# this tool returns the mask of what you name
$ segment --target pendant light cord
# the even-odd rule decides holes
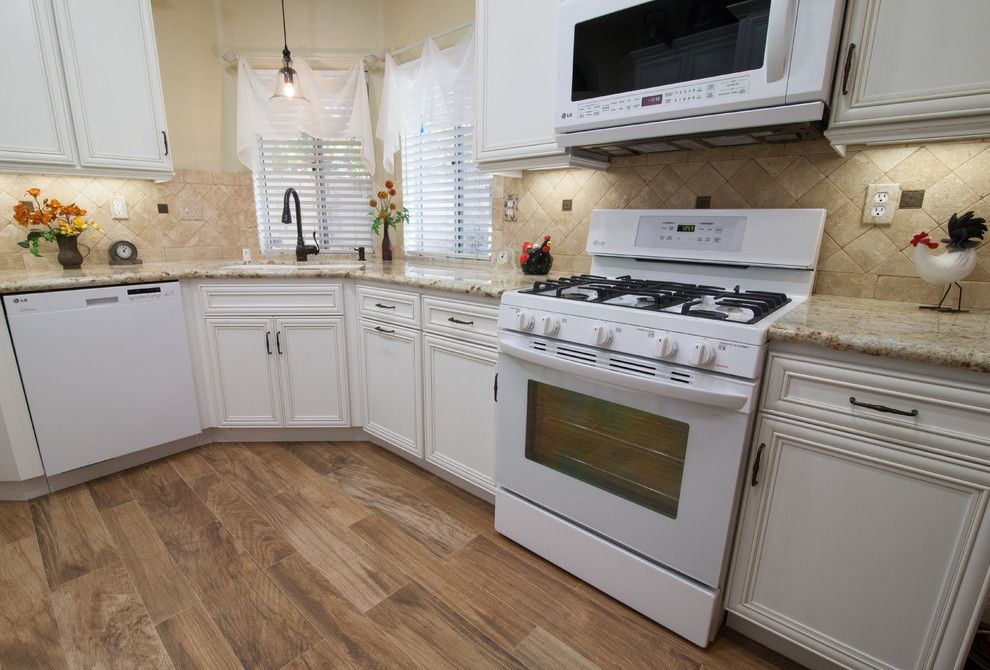
[[[283,40],[284,44],[283,51],[283,58],[287,59],[291,56],[287,46],[286,19],[285,18],[285,0],[281,0],[282,17],[283,29]]]

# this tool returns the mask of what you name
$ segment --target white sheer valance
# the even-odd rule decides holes
[[[258,73],[241,57],[238,68],[236,149],[239,160],[254,172],[259,164],[259,140],[294,140],[305,136],[326,140],[357,140],[361,146],[361,159],[370,174],[374,174],[376,167],[374,155],[373,134],[365,73],[361,61],[356,61],[349,71],[323,74],[315,72],[301,59],[293,60],[293,66],[297,71],[301,88],[309,102],[278,99],[270,100],[274,87],[274,73]]]
[[[400,149],[402,138],[422,132],[427,127],[455,127],[474,126],[473,84],[474,72],[474,37],[473,30],[453,46],[441,51],[432,39],[426,40],[421,58],[400,65],[387,53],[385,57],[385,70],[382,100],[376,133],[383,142],[383,166],[387,172],[394,173],[394,153]]]

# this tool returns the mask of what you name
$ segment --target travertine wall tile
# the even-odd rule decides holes
[[[56,246],[42,243],[42,258],[34,258],[15,245],[24,237],[24,230],[11,221],[12,207],[19,201],[29,199],[24,191],[35,186],[43,189],[42,197],[55,198],[65,203],[74,202],[88,211],[87,218],[99,223],[106,230],[106,236],[100,236],[93,231],[85,232],[80,240],[83,250],[89,249],[88,262],[107,262],[107,247],[112,241],[127,240],[138,246],[140,258],[150,261],[181,260],[216,260],[241,258],[242,248],[251,248],[255,255],[260,254],[250,172],[231,173],[179,170],[172,180],[159,184],[144,180],[21,174],[0,175],[0,269],[16,269],[56,265]],[[111,199],[118,195],[125,196],[130,218],[118,221],[111,218]],[[185,220],[179,211],[182,203],[193,204],[196,215]],[[158,214],[158,203],[168,204],[168,214]]]
[[[528,172],[521,178],[496,178],[493,226],[493,250],[507,249],[515,259],[523,242],[552,234],[556,259],[554,273],[583,272],[591,266],[585,248],[591,210],[606,208],[694,208],[697,196],[709,196],[715,208],[824,208],[827,212],[825,236],[821,247],[817,292],[910,301],[938,300],[944,288],[925,284],[915,272],[909,240],[916,232],[927,231],[937,240],[945,236],[944,226],[951,213],[972,210],[990,219],[990,143],[977,141],[872,147],[850,147],[846,156],[840,156],[823,140],[782,145],[755,145],[698,152],[673,152],[616,158],[608,171],[567,170]],[[891,226],[872,226],[861,223],[867,185],[884,182],[899,183],[903,189],[926,189],[922,209],[899,209]],[[965,283],[965,303],[971,306],[990,306],[990,246],[978,250],[978,267]],[[502,196],[518,197],[517,222],[501,221]],[[561,212],[561,198],[573,200],[573,212]]]

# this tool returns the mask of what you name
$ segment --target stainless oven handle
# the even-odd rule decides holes
[[[589,379],[690,402],[740,411],[750,399],[749,395],[727,392],[710,391],[681,384],[623,374],[592,366],[556,358],[509,343],[500,340],[498,345],[500,353],[514,357],[530,363],[541,365]]]
[[[776,81],[782,78],[787,68],[787,62],[793,38],[795,19],[795,0],[771,0],[771,4],[768,22],[765,57],[766,79],[768,83]]]

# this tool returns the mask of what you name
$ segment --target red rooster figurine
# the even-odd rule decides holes
[[[972,210],[960,216],[953,214],[947,224],[949,238],[940,240],[946,245],[946,252],[939,255],[932,255],[931,250],[938,248],[939,244],[934,242],[925,231],[914,236],[910,243],[915,247],[914,262],[920,277],[930,283],[948,284],[940,302],[932,306],[921,306],[922,309],[930,309],[947,312],[963,312],[961,305],[962,287],[958,282],[970,274],[976,265],[976,249],[982,241],[988,229],[985,219],[977,217]],[[944,302],[953,284],[958,288],[957,308],[942,307]]]

